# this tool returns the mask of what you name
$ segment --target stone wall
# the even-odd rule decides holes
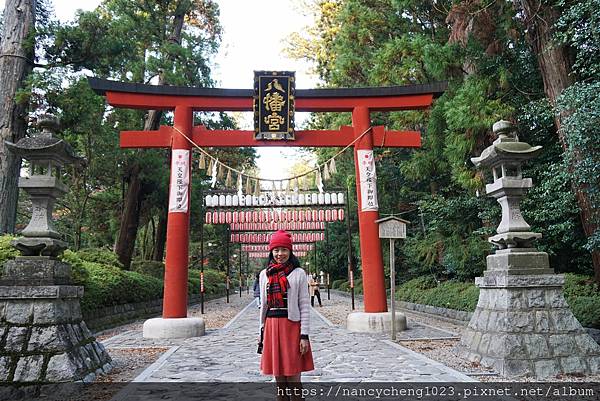
[[[97,309],[83,313],[83,318],[90,330],[96,332],[114,327],[140,319],[158,315],[162,313],[163,298],[154,300],[142,302],[117,305]],[[196,294],[188,297],[188,301],[189,305],[200,304],[200,296]],[[205,295],[205,302],[209,300],[224,297],[226,293],[216,293],[218,294]]]

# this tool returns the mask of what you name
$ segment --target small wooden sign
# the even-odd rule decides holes
[[[409,221],[393,216],[388,217],[384,218],[374,221],[379,224],[379,238],[400,239],[406,238],[406,225],[410,223]]]
[[[255,132],[255,139],[260,140],[294,140],[294,122],[295,72],[289,71],[254,71],[254,94],[253,101]]]

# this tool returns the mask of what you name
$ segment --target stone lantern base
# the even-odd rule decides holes
[[[111,359],[102,345],[95,340],[82,318],[80,307],[80,300],[83,294],[83,287],[69,285],[70,265],[49,257],[21,257],[6,263],[0,286],[0,383],[38,384],[80,381],[88,382],[93,380],[97,374],[111,370]]]
[[[457,352],[472,361],[494,369],[501,375],[507,377],[531,376],[540,379],[547,379],[562,374],[596,374],[600,372],[600,347],[586,332],[575,318],[563,296],[564,275],[549,274],[547,253],[539,252],[516,252],[512,250],[501,250],[487,258],[488,269],[483,276],[476,279],[480,292],[477,308],[462,336]]]

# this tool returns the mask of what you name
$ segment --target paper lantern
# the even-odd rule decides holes
[[[338,216],[340,221],[343,221],[344,219],[344,209],[338,209]]]
[[[238,223],[239,219],[238,221],[238,213],[239,212],[236,211],[232,212],[232,223]]]
[[[237,211],[236,213],[238,214],[238,220],[240,223],[244,223],[246,222],[245,217],[245,212],[241,211]]]
[[[328,209],[328,210],[325,211],[325,221],[330,222],[332,219],[331,212],[332,211]]]
[[[337,209],[333,209],[332,211],[331,209],[331,215],[332,221],[338,221],[338,213]]]
[[[212,206],[212,196],[210,195],[206,195],[205,200],[205,206],[210,207]]]
[[[206,212],[205,219],[205,224],[211,224],[212,220],[212,213],[210,212]]]

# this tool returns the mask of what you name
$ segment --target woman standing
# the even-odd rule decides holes
[[[261,341],[263,345],[260,367],[263,374],[275,376],[278,388],[278,399],[289,399],[283,394],[290,394],[292,399],[300,399],[299,393],[301,378],[301,372],[313,370],[314,366],[309,339],[309,303],[308,284],[305,271],[300,268],[300,263],[293,253],[291,235],[282,229],[273,234],[269,247],[269,258],[268,267],[260,272],[260,294],[261,306],[260,311]]]

